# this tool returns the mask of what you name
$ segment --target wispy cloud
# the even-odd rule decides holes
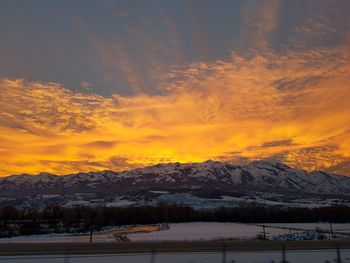
[[[246,42],[251,48],[266,49],[270,47],[269,42],[270,36],[274,31],[278,25],[279,15],[279,9],[281,4],[281,0],[264,0],[260,1],[246,1],[242,7],[242,16],[244,24],[241,28],[241,36],[247,40]]]
[[[258,159],[279,156],[290,165],[307,169],[330,169],[347,161],[350,156],[350,126],[350,96],[348,85],[350,78],[349,54],[342,49],[330,48],[317,48],[306,51],[288,51],[281,53],[267,49],[263,52],[252,52],[244,56],[233,53],[230,59],[211,62],[197,62],[171,71],[161,76],[163,86],[167,88],[167,93],[162,95],[148,95],[140,92],[132,96],[113,95],[109,97],[74,92],[57,83],[45,83],[11,79],[2,79],[0,83],[1,104],[0,109],[0,174],[5,175],[14,173],[46,171],[60,173],[108,169],[119,170],[167,161],[203,161],[207,159],[234,160]],[[325,161],[324,154],[315,155],[315,150],[310,155],[310,149],[317,149],[318,153],[327,153],[330,161]]]

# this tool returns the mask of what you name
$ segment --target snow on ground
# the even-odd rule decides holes
[[[258,226],[238,223],[228,223],[206,222],[196,222],[192,223],[185,223],[169,224],[170,228],[167,230],[148,233],[143,233],[131,235],[129,236],[130,240],[135,241],[153,241],[151,240],[160,241],[174,240],[179,241],[184,240],[188,241],[193,240],[204,240],[227,239],[251,239],[256,237],[258,233],[262,231],[262,227]],[[279,235],[289,232],[283,229],[276,229],[275,234]]]
[[[152,190],[154,191],[149,191],[150,193],[159,194],[167,194],[170,192],[168,191],[162,191]]]
[[[86,205],[86,206],[90,204],[90,202],[89,201],[81,200],[68,200],[64,205],[64,207],[71,207],[78,206],[82,206]]]
[[[131,241],[178,241],[232,239],[255,239],[259,233],[262,233],[263,227],[259,224],[226,223],[212,222],[194,222],[190,223],[175,223],[169,224],[170,229],[157,230],[161,227],[155,226],[135,226],[113,227],[107,228],[99,232],[93,234],[93,242],[115,242],[114,234],[119,234],[123,230]],[[83,234],[53,234],[26,236],[21,236],[10,238],[4,238],[0,239],[0,243],[10,243],[47,242],[89,242],[89,233]],[[329,231],[329,224],[321,223],[299,223],[295,224],[291,223],[285,224],[276,223],[274,224],[266,224],[266,234],[269,239],[282,235],[292,233],[305,232],[305,230],[312,231],[320,229],[326,232]],[[333,231],[336,232],[350,233],[350,224],[333,224]]]
[[[220,197],[223,199],[207,199],[214,201],[220,201],[228,207],[231,202],[231,206],[237,206],[243,202],[252,202],[260,204],[269,205],[273,206],[276,205],[280,205],[288,207],[294,207],[313,208],[330,206],[336,204],[350,205],[347,201],[336,199],[324,199],[320,200],[314,199],[294,199],[289,202],[277,201],[269,200],[274,197],[274,195],[268,196],[270,195],[264,194],[265,198],[257,196],[259,195],[253,196],[248,196],[236,197],[224,195]]]
[[[136,202],[135,201],[123,200],[116,200],[112,202],[105,202],[104,205],[108,207],[119,207],[130,206],[136,204]]]
[[[290,228],[307,230],[314,231],[320,229],[324,231],[330,231],[330,224],[328,223],[267,223],[263,225],[274,227],[285,228]],[[332,226],[333,231],[340,232],[349,232],[350,234],[350,223],[333,223]]]
[[[325,235],[317,232],[300,232],[298,233],[291,233],[279,236],[274,238],[274,240],[290,241],[295,240],[322,240],[327,239],[332,237],[330,237]]]

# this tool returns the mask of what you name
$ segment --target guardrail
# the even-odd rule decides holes
[[[161,255],[166,253],[175,254],[189,254],[194,253],[199,254],[212,253],[221,254],[221,259],[212,263],[229,263],[233,262],[227,256],[236,253],[245,252],[248,256],[250,252],[259,253],[272,252],[280,254],[278,263],[296,263],[288,260],[288,254],[299,250],[308,251],[331,251],[337,263],[341,263],[350,262],[342,260],[342,250],[350,249],[350,241],[291,241],[287,242],[273,241],[207,241],[203,242],[131,242],[109,243],[54,243],[40,244],[36,243],[28,244],[0,244],[0,258],[8,257],[13,260],[23,258],[23,256],[40,256],[41,260],[45,259],[43,255],[48,257],[59,256],[59,262],[69,263],[74,261],[79,255],[83,255],[87,256],[92,255],[128,255],[145,254],[149,255],[142,262],[158,263],[163,262],[158,260]],[[325,263],[325,261],[319,262],[317,263]],[[12,263],[17,261],[8,261]]]

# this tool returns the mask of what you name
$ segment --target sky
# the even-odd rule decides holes
[[[58,174],[105,170],[126,170],[159,163],[176,162],[201,162],[209,159],[237,163],[246,163],[253,160],[265,160],[278,162],[309,171],[320,170],[350,176],[350,4],[349,0],[223,0],[217,1],[195,0],[126,0],[122,1],[62,0],[0,0],[0,176],[16,174],[48,172]]]

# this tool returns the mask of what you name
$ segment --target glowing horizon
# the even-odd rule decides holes
[[[346,31],[347,36],[335,44],[313,44],[321,36],[332,34],[340,29],[324,19],[306,19],[303,25],[295,29],[311,45],[306,46],[292,38],[288,41],[296,45],[291,47],[273,48],[269,37],[278,28],[282,18],[278,15],[282,7],[281,1],[263,1],[253,9],[258,13],[259,25],[255,25],[248,36],[241,29],[239,35],[249,41],[251,48],[243,52],[233,47],[226,50],[225,56],[212,59],[183,60],[184,54],[177,49],[169,52],[177,58],[175,62],[166,67],[154,57],[146,62],[157,69],[144,78],[138,72],[137,63],[130,59],[131,53],[115,43],[112,51],[100,39],[90,37],[105,60],[106,68],[98,69],[112,72],[117,67],[127,79],[132,92],[123,92],[112,87],[108,95],[102,87],[93,86],[82,78],[80,87],[58,81],[47,81],[39,78],[17,77],[0,74],[0,176],[15,174],[48,172],[58,174],[106,170],[123,170],[166,162],[201,162],[209,159],[236,162],[265,159],[283,162],[293,167],[310,171],[321,170],[350,175],[350,40],[350,34]],[[244,21],[251,26],[251,12],[243,8]],[[157,79],[156,88],[150,90],[148,79]],[[176,27],[166,20],[176,36]],[[122,54],[117,58],[113,58],[112,53]],[[197,45],[198,52],[206,47]]]

